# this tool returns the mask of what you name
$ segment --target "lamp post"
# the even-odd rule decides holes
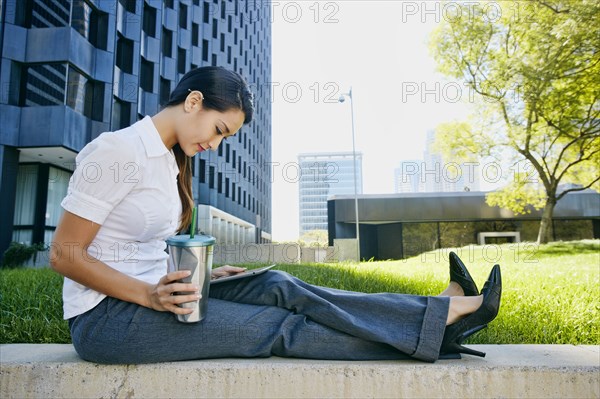
[[[355,142],[355,131],[354,116],[353,105],[352,88],[350,87],[349,93],[342,93],[339,98],[338,102],[343,103],[345,100],[345,96],[349,97],[350,101],[351,109],[352,131],[352,143],[353,161],[354,183],[354,192],[355,214],[356,239],[357,241],[357,259],[360,263],[360,240],[359,227],[358,204],[357,177],[357,172]]]

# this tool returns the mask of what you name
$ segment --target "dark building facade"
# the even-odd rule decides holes
[[[89,142],[103,132],[123,128],[146,116],[158,112],[181,77],[192,68],[209,65],[218,65],[237,71],[246,78],[255,94],[255,115],[252,123],[244,126],[235,137],[223,143],[217,152],[206,152],[193,157],[193,182],[194,198],[199,205],[219,211],[220,220],[241,221],[253,242],[269,242],[271,229],[271,107],[270,90],[257,90],[269,84],[271,76],[271,32],[269,3],[235,0],[3,0],[0,33],[0,120],[0,254],[14,241],[26,243],[49,243],[62,211],[60,203],[66,192],[76,154]]]
[[[457,193],[431,193],[380,195],[361,195],[358,200],[359,210],[360,254],[362,259],[401,259],[439,248],[460,247],[480,243],[481,234],[491,235],[486,242],[494,243],[513,242],[515,232],[521,241],[536,241],[542,212],[533,210],[530,214],[516,215],[511,211],[486,205],[484,192],[461,192]],[[554,240],[600,239],[600,194],[591,190],[566,194],[556,205],[552,223]],[[354,196],[333,196],[328,199],[328,223],[329,245],[333,245],[336,238],[355,238]]]

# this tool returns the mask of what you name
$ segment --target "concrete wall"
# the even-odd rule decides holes
[[[599,346],[546,345],[472,345],[475,349],[487,352],[487,358],[466,357],[456,360],[440,360],[433,364],[410,360],[382,361],[338,361],[278,358],[256,359],[218,359],[138,365],[100,365],[80,360],[71,345],[0,345],[0,398],[270,398],[579,398],[600,398]]]

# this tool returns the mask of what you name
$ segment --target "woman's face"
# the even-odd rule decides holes
[[[223,140],[235,134],[242,127],[245,116],[242,110],[233,108],[223,112],[204,108],[202,105],[202,93],[195,91],[189,94],[184,104],[184,117],[178,122],[176,130],[178,143],[187,156],[194,156],[196,153],[208,150],[216,150]]]

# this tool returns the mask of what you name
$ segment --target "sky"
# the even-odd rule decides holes
[[[351,110],[349,100],[339,104],[338,97],[352,88],[354,106],[356,150],[363,153],[364,194],[389,194],[394,192],[393,178],[395,170],[403,160],[423,159],[427,131],[446,121],[465,119],[469,113],[468,94],[460,84],[436,72],[435,62],[428,49],[428,36],[444,14],[439,5],[395,0],[383,1],[349,0],[334,1],[274,1],[272,8],[272,155],[273,168],[272,237],[274,241],[297,240],[299,233],[297,157],[299,153],[314,152],[352,151]]]

